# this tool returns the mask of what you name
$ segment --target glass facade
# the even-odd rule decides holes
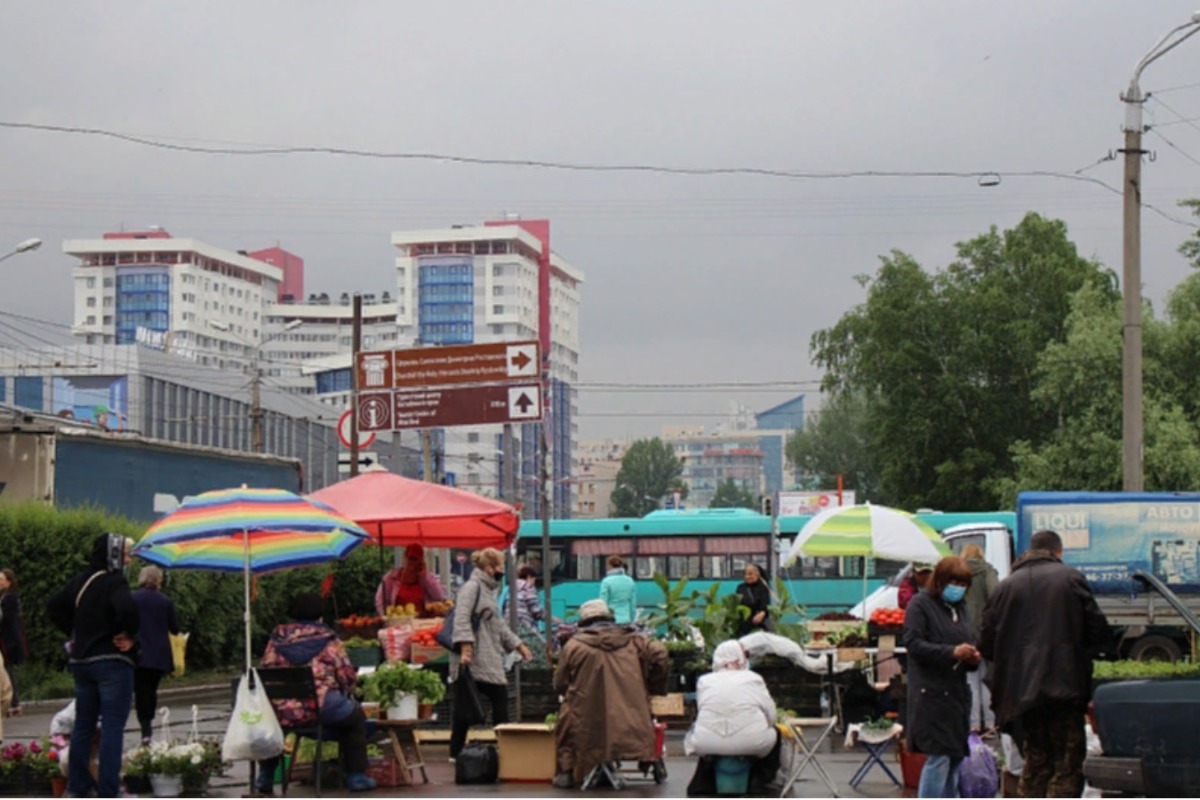
[[[159,332],[167,332],[170,327],[170,275],[167,266],[141,268],[123,268],[119,270],[116,279],[116,309],[115,320],[117,344],[130,344],[136,342],[136,330],[140,327]]]
[[[427,345],[452,344],[468,344],[474,342],[474,259],[460,257],[442,257],[420,258],[418,269],[419,340]]]

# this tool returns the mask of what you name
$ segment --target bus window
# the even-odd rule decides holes
[[[603,556],[590,556],[582,555],[577,557],[576,564],[577,579],[588,581],[600,581],[607,575],[607,557]]]
[[[667,576],[673,580],[678,580],[684,578],[694,579],[700,575],[700,556],[668,556],[668,569]]]
[[[640,556],[636,558],[636,572],[635,577],[640,580],[651,580],[656,573],[661,572],[666,574],[667,559],[663,556]]]
[[[873,559],[873,577],[890,581],[894,577],[907,565],[907,562],[884,559]]]
[[[717,555],[709,555],[702,558],[702,577],[709,579],[721,579],[727,577],[725,564],[726,560],[725,556]]]

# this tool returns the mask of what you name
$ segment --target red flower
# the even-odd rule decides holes
[[[47,758],[52,761],[58,762],[60,757],[58,750],[52,749],[47,752]]]
[[[28,748],[30,753],[36,755],[41,753],[42,749],[40,745],[37,741],[31,741]]]

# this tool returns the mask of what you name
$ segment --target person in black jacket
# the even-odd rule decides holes
[[[749,609],[749,616],[741,622],[737,634],[738,638],[756,631],[772,631],[772,626],[768,610],[771,600],[771,592],[760,567],[754,564],[747,564],[744,573],[744,582],[738,585],[735,590],[739,598],[739,603]]]
[[[1032,536],[1029,550],[1014,564],[1012,574],[1000,582],[984,607],[979,649],[993,663],[989,679],[997,725],[1021,744],[1025,760],[1020,787],[1022,797],[1079,797],[1085,784],[1082,768],[1086,753],[1084,714],[1090,698],[1093,658],[1112,646],[1111,630],[1084,577],[1078,570],[1062,563],[1063,541],[1055,531],[1039,531]]]
[[[162,677],[175,669],[169,635],[180,633],[174,604],[161,590],[163,574],[159,567],[151,565],[141,568],[138,578],[138,588],[131,593],[138,610],[140,657],[134,675],[135,706],[143,744],[148,744],[151,738],[153,721],[157,707],[157,693]]]
[[[13,668],[24,663],[27,653],[22,615],[15,573],[11,568],[0,569],[0,651],[3,655],[5,667],[9,674],[12,687],[12,699],[9,714],[18,717],[21,713],[18,687]]]
[[[74,675],[75,719],[69,755],[67,792],[72,796],[118,797],[120,793],[120,775],[124,729],[131,706],[135,660],[134,648],[139,629],[139,616],[123,571],[129,560],[133,541],[117,534],[102,534],[94,540],[88,568],[75,575],[56,593],[47,600],[46,609],[50,621],[71,637],[69,662]],[[98,722],[101,723],[98,778],[92,778],[88,763]]]
[[[906,611],[903,640],[908,656],[907,717],[906,731],[910,750],[928,755],[918,786],[918,797],[957,797],[959,768],[968,753],[970,695],[966,673],[976,668],[982,658],[974,645],[975,635],[965,608],[964,598],[971,581],[971,569],[961,557],[949,556],[938,562],[927,586],[910,602]]]

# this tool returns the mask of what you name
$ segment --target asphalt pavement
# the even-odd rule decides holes
[[[426,743],[421,745],[430,783],[408,787],[384,788],[356,795],[342,790],[325,787],[322,797],[364,796],[369,797],[413,796],[432,797],[465,797],[481,795],[500,795],[521,797],[566,796],[580,791],[556,789],[545,783],[500,783],[489,785],[461,786],[454,784],[454,772],[445,743]],[[194,706],[200,736],[222,738],[230,715],[230,687],[214,686],[160,692],[160,704],[169,708],[172,734],[181,740],[190,733]],[[842,797],[886,798],[915,796],[915,792],[895,785],[877,764],[855,789],[848,783],[868,755],[860,748],[846,750],[835,733],[822,748],[819,757]],[[598,789],[588,794],[630,797],[684,797],[696,760],[682,755],[682,731],[668,732],[667,780],[660,785],[646,779],[630,778],[624,790]],[[66,702],[25,703],[23,716],[5,719],[5,742],[28,740],[48,735],[51,718]],[[245,794],[248,784],[248,763],[238,762],[228,776],[214,779],[209,792],[210,797],[238,797]],[[830,790],[809,768],[788,797],[829,797]],[[125,749],[137,746],[140,736],[132,714],[125,735]],[[287,795],[301,798],[315,796],[312,785],[292,783]],[[886,754],[883,761],[899,780],[902,776],[894,749]]]

